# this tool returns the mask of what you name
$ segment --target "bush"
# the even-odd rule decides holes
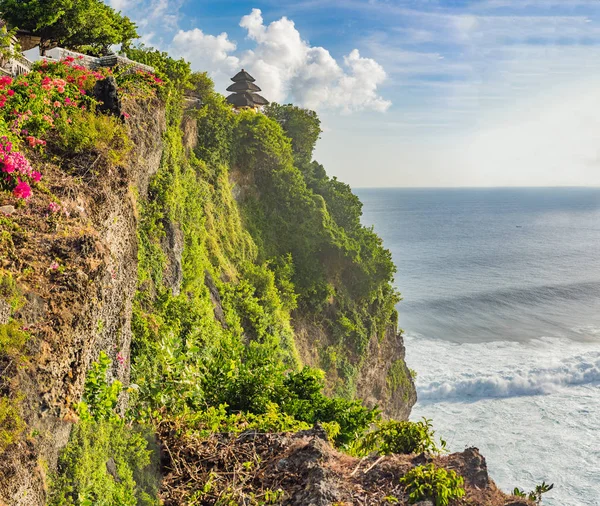
[[[324,382],[324,372],[306,367],[304,367],[300,372],[288,374],[284,381],[281,389],[276,395],[275,399],[280,405],[283,412],[309,424],[313,425],[318,422],[330,424],[334,423],[338,426],[329,425],[334,442],[340,446],[347,445],[366,431],[372,423],[379,419],[379,412],[376,408],[370,409],[363,406],[360,401],[354,401],[338,398],[329,398],[323,394]]]
[[[461,476],[457,475],[455,471],[437,467],[433,464],[429,464],[424,466],[417,466],[410,470],[400,481],[404,485],[409,496],[409,503],[413,504],[422,500],[429,500],[434,501],[435,506],[448,506],[451,500],[460,498],[465,495],[464,484],[464,480]]]
[[[372,452],[376,452],[381,455],[420,453],[424,452],[431,453],[437,453],[445,450],[446,444],[445,440],[440,440],[439,448],[434,438],[435,433],[429,420],[425,418],[420,422],[400,421],[389,421],[379,423],[377,429],[356,441],[352,447],[352,454],[357,455],[366,455]]]
[[[58,475],[52,481],[50,506],[116,506],[159,505],[158,501],[152,498],[157,489],[157,479],[152,479],[153,471],[149,466],[151,462],[148,442],[141,433],[134,430],[118,419],[100,421],[84,420],[74,427],[68,444],[61,454],[58,466]],[[144,490],[137,484],[143,482],[151,484]]]
[[[115,381],[109,384],[107,377],[108,372],[111,362],[106,353],[102,351],[97,362],[92,363],[90,370],[88,372],[85,383],[83,401],[78,407],[80,414],[83,418],[89,419],[97,421],[103,420],[118,419],[119,417],[116,411],[118,397],[122,389],[122,385],[119,381]]]
[[[0,455],[12,444],[16,443],[25,429],[25,424],[20,415],[19,408],[20,399],[14,399],[3,396],[0,399]]]
[[[157,499],[158,482],[156,464],[151,466],[151,451],[141,429],[129,426],[116,412],[117,401],[122,385],[117,381],[109,383],[107,375],[111,362],[105,353],[101,352],[98,362],[92,364],[86,379],[83,400],[77,407],[81,418],[80,423],[74,426],[69,442],[60,455],[57,475],[53,477],[49,505],[54,506],[152,506],[160,504]]]

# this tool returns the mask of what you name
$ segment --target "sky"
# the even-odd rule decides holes
[[[261,1],[135,0],[106,0],[137,22],[144,43],[189,60],[195,70],[208,71],[215,81],[217,90],[225,94],[230,78],[243,67],[254,76],[267,99],[281,103],[292,103],[318,111],[324,129],[314,157],[327,168],[327,172],[356,187],[575,186],[600,186],[600,0],[265,0]]]

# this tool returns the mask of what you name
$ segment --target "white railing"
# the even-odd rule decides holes
[[[32,62],[22,55],[18,54],[9,60],[8,64],[5,66],[5,70],[9,72],[14,76],[18,76],[29,73],[34,63]]]
[[[73,58],[77,61],[77,63],[87,68],[93,68],[97,66],[98,58],[92,56],[86,55],[65,49],[63,48],[57,47],[45,51],[43,57],[45,59],[52,61],[59,61],[71,56]]]
[[[45,51],[42,59],[52,62],[57,62],[69,57],[74,58],[77,63],[87,68],[92,69],[100,67],[129,66],[134,70],[142,70],[147,72],[154,73],[154,68],[150,66],[139,63],[122,56],[116,55],[110,55],[103,57],[95,57],[79,53],[62,48],[58,47]],[[4,71],[14,76],[18,76],[30,72],[33,65],[31,61],[21,54],[17,54],[11,58],[3,68],[0,68],[0,72]]]

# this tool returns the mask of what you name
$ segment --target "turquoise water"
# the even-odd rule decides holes
[[[365,189],[356,191],[364,204],[363,223],[374,226],[389,248],[398,267],[396,283],[405,299],[398,305],[401,327],[405,330],[408,365],[416,370],[419,400],[411,417],[428,416],[455,451],[471,445],[478,446],[487,458],[491,472],[501,489],[528,488],[543,480],[555,483],[555,488],[543,502],[549,506],[600,506],[600,277],[600,189],[556,189]]]

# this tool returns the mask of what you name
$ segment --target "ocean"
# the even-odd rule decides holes
[[[398,270],[395,282],[404,299],[398,304],[400,327],[404,329],[408,366],[417,372],[418,401],[410,419],[431,418],[438,435],[446,439],[452,452],[476,445],[486,458],[491,475],[501,489],[511,492],[515,486],[528,491],[543,480],[556,486],[544,498],[544,506],[600,506],[600,189],[568,188],[513,188],[509,189],[361,189],[356,191],[364,205],[363,224],[372,225],[391,251]]]

